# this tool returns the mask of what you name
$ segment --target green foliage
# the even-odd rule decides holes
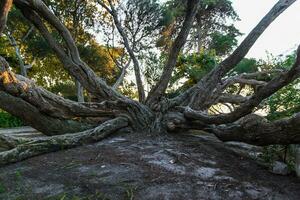
[[[179,84],[180,85],[179,81],[184,81],[183,85],[179,88],[174,90],[171,92],[171,96],[183,91],[195,84],[208,73],[217,65],[218,61],[217,57],[216,56],[215,51],[205,51],[203,50],[200,54],[196,53],[185,55],[181,55],[178,60],[174,74],[171,80],[171,87]]]
[[[92,28],[96,33],[98,27],[96,22],[97,18],[97,8],[93,1],[72,0],[64,0],[60,1],[46,0],[45,2],[56,15],[66,26],[70,31],[80,51],[82,60],[86,62],[98,75],[104,78],[109,84],[113,82],[119,70],[115,65],[111,56],[117,59],[122,50],[117,48],[111,48],[109,53],[105,47],[97,43],[94,37],[91,33]],[[71,77],[64,69],[61,62],[60,62],[47,43],[35,28],[24,40],[24,38],[31,26],[18,9],[14,7],[9,15],[8,28],[17,41],[17,44],[20,49],[25,64],[32,64],[32,68],[28,69],[28,76],[36,81],[38,85],[40,85],[46,88],[59,87],[64,82],[74,81]],[[14,49],[5,37],[1,37],[0,46],[0,55],[6,58],[15,72],[19,73],[19,64],[15,54]],[[54,39],[63,47],[66,46],[58,32],[49,26],[48,29]]]
[[[186,55],[181,55],[178,60],[176,70],[174,77],[175,78],[171,81],[173,82],[177,81],[180,78],[184,77],[188,79],[190,84],[194,84],[198,82],[201,78],[209,72],[215,67],[217,63],[217,59],[214,51],[204,51],[199,54],[198,53]]]
[[[269,107],[269,111],[268,118],[270,120],[274,120],[279,119],[285,117],[289,117],[296,113],[300,112],[300,81],[299,79],[288,85],[280,90],[275,94],[270,97],[267,102]]]
[[[195,25],[190,34],[191,36],[187,46],[192,47],[196,46],[199,51],[200,45],[207,50],[215,50],[217,55],[222,56],[227,54],[237,45],[237,41],[236,37],[242,35],[234,25],[227,22],[233,22],[238,20],[238,16],[233,7],[231,1],[227,0],[207,0],[201,1],[200,8],[195,19]],[[161,32],[161,36],[157,42],[157,46],[167,49],[171,46],[172,42],[178,33],[179,31],[187,11],[187,1],[183,0],[168,0],[163,6],[163,13],[159,23],[163,28]]]
[[[23,125],[23,123],[20,119],[13,116],[6,112],[0,110],[0,128],[5,128],[18,127]]]
[[[48,88],[49,91],[55,93],[55,94],[63,96],[65,98],[76,101],[77,100],[76,91],[76,87],[74,82],[70,81],[64,81],[66,82],[61,82],[56,84],[53,86]]]
[[[258,69],[259,65],[257,60],[252,58],[248,59],[250,58],[245,58],[234,68],[233,72],[238,73],[236,74],[248,73],[252,73],[258,71]]]
[[[286,117],[289,117],[296,113],[300,112],[300,79],[296,79],[294,82],[284,87],[267,99],[267,103],[269,110],[268,116],[267,116],[269,120],[274,120]],[[276,68],[287,69],[291,68],[295,61],[296,58],[294,53],[291,54],[284,57],[273,59],[273,68]]]
[[[287,117],[291,117],[295,113],[300,112],[300,79],[297,79],[292,83],[284,87],[266,100],[266,105],[269,111],[267,117],[270,121],[281,119]],[[295,149],[293,145],[284,146],[282,145],[271,145],[264,148],[264,151],[262,157],[266,162],[271,164],[275,161],[279,160],[287,163],[290,169],[294,171],[295,157]],[[295,61],[295,53],[282,57],[277,58],[275,57],[269,56],[269,60],[265,64],[265,69],[290,69]]]
[[[275,161],[279,161],[284,162],[288,165],[289,169],[293,171],[294,170],[295,160],[295,149],[293,145],[287,145],[289,146],[281,145],[270,145],[263,148],[263,153],[261,156],[262,159],[271,166]]]
[[[232,25],[226,28],[226,31],[220,32],[222,31],[217,31],[213,32],[210,36],[211,37],[211,41],[208,48],[210,49],[214,49],[215,50],[217,55],[220,56],[225,55],[231,52],[236,45],[238,44],[237,37],[240,36],[240,32]]]
[[[159,56],[157,53],[153,52],[150,51],[146,56],[145,59],[145,69],[144,73],[147,83],[152,87],[158,82],[162,74],[163,69],[166,58],[166,55],[163,54]]]

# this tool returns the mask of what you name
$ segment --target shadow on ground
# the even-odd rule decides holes
[[[272,174],[252,160],[237,152],[234,145],[226,145],[220,142],[214,137],[210,135],[195,135],[156,137],[137,134],[112,137],[95,144],[35,157],[25,161],[0,168],[0,199],[8,200],[13,199],[25,200],[56,199],[60,200],[75,199],[108,199],[117,200],[126,199],[149,200],[187,200],[210,199],[285,199],[300,199],[300,180],[291,176],[280,176]]]

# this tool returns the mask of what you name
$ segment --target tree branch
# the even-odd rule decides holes
[[[6,34],[12,46],[13,46],[15,50],[16,56],[18,59],[20,67],[21,75],[25,77],[27,77],[27,71],[22,57],[21,54],[20,50],[16,41],[12,34],[8,31],[7,30],[7,34]]]
[[[108,1],[110,5],[110,9],[100,0],[98,0],[98,3],[110,13],[113,18],[115,26],[116,26],[118,31],[122,38],[126,49],[129,54],[129,55],[132,60],[134,65],[134,69],[136,80],[138,91],[139,96],[139,100],[140,102],[144,102],[145,100],[145,93],[143,85],[143,82],[141,77],[140,66],[138,59],[137,59],[133,50],[130,46],[127,34],[125,32],[122,27],[120,20],[119,22],[118,14],[115,8],[114,7],[113,3],[109,0]]]
[[[131,61],[132,60],[129,60],[126,65],[122,67],[122,70],[120,75],[116,82],[114,83],[113,88],[116,89],[121,85],[125,77],[126,73],[127,70],[130,65]]]
[[[93,70],[89,67],[80,59],[79,55],[78,50],[72,37],[68,30],[59,20],[47,7],[41,0],[32,1],[22,0],[15,0],[14,2],[28,20],[32,22],[42,35],[56,54],[60,60],[64,65],[65,69],[87,89],[90,93],[95,95],[100,99],[110,99],[115,100],[121,98],[125,98],[120,94],[110,87],[101,79],[95,74]],[[39,15],[40,15],[56,29],[64,39],[65,42],[68,48],[68,52],[65,52],[63,47],[56,41],[49,32],[47,28],[44,24]]]
[[[223,125],[211,127],[210,131],[214,133],[219,139],[225,142],[228,141],[235,141],[244,142],[250,144],[264,146],[266,145],[277,144],[285,145],[290,144],[300,144],[300,113],[299,113],[290,118],[279,120],[272,122],[267,121],[265,118],[253,114],[245,117],[233,124]]]
[[[13,0],[1,0],[0,5],[0,35],[1,35],[6,26],[7,17],[8,13],[9,12],[12,5]]]
[[[188,107],[185,112],[185,116],[192,119],[197,119],[209,124],[224,124],[233,122],[246,115],[250,114],[254,108],[258,106],[262,101],[270,96],[276,92],[283,87],[287,85],[292,82],[300,76],[300,45],[297,51],[297,55],[296,60],[292,67],[289,71],[282,74],[274,78],[259,90],[247,101],[239,107],[232,113],[214,116],[209,116],[200,111],[196,111]]]
[[[157,104],[167,88],[170,80],[179,55],[182,48],[186,42],[188,36],[191,29],[200,4],[200,0],[189,0],[187,4],[187,7],[185,19],[183,25],[179,34],[172,45],[169,52],[168,58],[165,64],[162,75],[157,83],[152,89],[149,94],[147,101],[147,104],[151,106],[154,104]]]
[[[217,85],[221,82],[222,77],[239,63],[245,56],[256,41],[274,20],[290,6],[297,0],[279,0],[267,14],[258,24],[248,35],[232,54],[222,62],[213,70],[200,80],[196,85],[177,97],[171,100],[170,106],[178,106],[187,99],[191,99],[190,106],[201,110],[207,108],[205,102],[209,100],[213,94]]]
[[[108,121],[95,128],[86,131],[75,133],[62,135],[58,136],[46,137],[39,139],[34,139],[18,145],[14,148],[8,151],[0,152],[0,165],[3,165],[19,161],[35,156],[45,153],[53,152],[58,150],[71,148],[85,144],[96,142],[104,138],[122,128],[128,126],[128,121],[124,118],[121,117]]]

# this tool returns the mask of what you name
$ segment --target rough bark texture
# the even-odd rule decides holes
[[[108,121],[95,128],[81,132],[73,134],[66,134],[58,136],[36,139],[29,140],[22,143],[18,145],[14,148],[10,150],[0,153],[0,165],[5,165],[3,164],[11,163],[23,160],[27,158],[41,154],[70,148],[85,144],[90,144],[88,143],[96,142],[104,138],[110,134],[115,132],[120,129],[126,127],[128,124],[127,119],[123,118],[116,118],[116,119]]]
[[[1,34],[5,28],[6,24],[7,18],[8,13],[12,5],[13,0],[2,0],[0,3],[0,37],[1,35]]]
[[[193,24],[196,15],[200,4],[200,0],[192,0],[188,1],[187,9],[185,19],[181,30],[179,34],[175,40],[170,50],[169,56],[165,65],[164,68],[162,75],[160,79],[150,92],[147,100],[147,104],[152,108],[160,109],[160,107],[155,106],[158,104],[166,90],[170,80],[177,61],[178,55],[179,57],[180,52],[186,41]]]
[[[14,0],[15,5],[36,28],[48,43],[62,63],[66,71],[89,93],[95,97],[94,102],[85,103],[68,100],[54,94],[38,86],[31,80],[10,71],[9,65],[4,58],[0,57],[0,107],[8,112],[21,118],[28,124],[47,135],[53,136],[33,141],[21,140],[8,136],[0,136],[0,143],[11,150],[0,154],[0,162],[3,164],[20,160],[39,154],[97,141],[109,134],[123,128],[145,133],[156,133],[177,132],[183,130],[198,129],[212,132],[223,141],[239,141],[259,145],[300,143],[300,117],[299,113],[290,118],[271,122],[252,114],[253,110],[260,105],[262,101],[300,76],[300,48],[299,48],[296,61],[289,71],[258,72],[230,77],[225,75],[241,61],[258,38],[277,17],[296,0],[280,0],[260,22],[232,54],[217,66],[194,86],[173,99],[166,99],[165,93],[171,77],[179,54],[187,39],[200,3],[200,0],[189,0],[187,4],[187,11],[183,25],[170,50],[163,72],[162,76],[157,84],[151,91],[146,101],[138,60],[129,44],[128,39],[119,22],[117,13],[111,1],[109,1],[110,9],[103,3],[99,2],[112,16],[126,47],[134,66],[139,95],[139,102],[128,98],[115,90],[122,81],[127,68],[126,65],[114,87],[108,86],[88,65],[81,60],[77,47],[69,31],[64,25],[41,0]],[[234,84],[248,85],[252,87],[260,87],[250,96],[245,96],[227,93],[225,89]],[[12,1],[5,0],[0,2],[0,34],[5,26],[7,14]],[[207,109],[219,103],[223,103],[232,111],[227,114],[208,114]],[[63,38],[64,48],[48,31],[49,25]],[[261,75],[265,75],[264,81],[256,78]],[[274,78],[270,78],[270,73]]]

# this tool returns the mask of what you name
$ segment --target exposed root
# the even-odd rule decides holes
[[[1,136],[1,140],[9,147],[14,147],[7,151],[0,153],[0,165],[4,165],[10,163],[16,162],[35,156],[42,154],[75,147],[78,146],[99,141],[104,138],[122,128],[128,126],[128,119],[121,117],[108,121],[93,129],[92,129],[77,133],[60,135],[57,136],[47,137],[36,139],[25,139],[23,140],[8,136]]]

